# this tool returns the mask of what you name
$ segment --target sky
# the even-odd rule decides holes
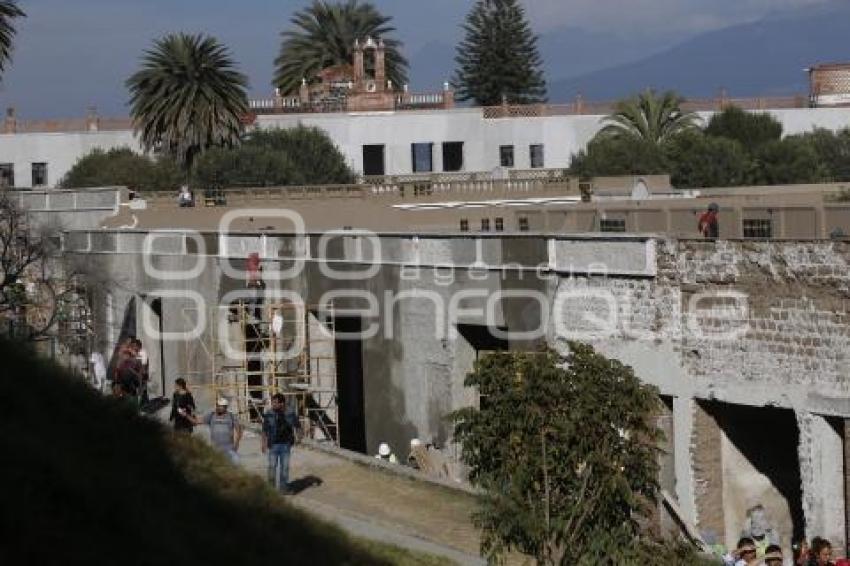
[[[265,96],[271,92],[272,65],[280,45],[280,32],[287,29],[291,15],[310,0],[18,0],[29,16],[20,23],[13,63],[0,84],[0,108],[14,106],[20,119],[83,116],[89,106],[95,106],[103,116],[127,115],[125,79],[133,73],[145,48],[158,36],[171,31],[207,32],[226,43],[251,82],[250,95]],[[536,32],[553,36],[578,30],[628,38],[639,52],[642,46],[655,49],[706,31],[761,18],[772,11],[828,2],[828,0],[523,0]],[[444,52],[460,38],[460,25],[475,0],[373,0],[382,12],[392,16],[412,64],[411,75],[414,88],[425,87],[416,82],[417,73],[430,79],[444,75],[447,79],[453,70],[429,68],[428,50],[441,45]],[[449,58],[439,59],[444,67]]]

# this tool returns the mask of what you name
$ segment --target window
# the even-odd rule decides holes
[[[500,218],[495,218],[495,231],[502,232],[504,229],[504,222],[503,218],[499,217]]]
[[[483,218],[485,219],[481,219],[481,231],[485,232],[490,231],[490,222],[489,218]]]
[[[544,168],[544,145],[540,144],[535,145],[530,145],[530,168]]]
[[[443,171],[448,172],[461,171],[463,168],[463,142],[446,142],[442,144],[443,167]]]
[[[600,232],[625,232],[626,230],[625,219],[600,219]]]
[[[411,145],[412,161],[412,170],[414,173],[427,172],[433,172],[433,161],[432,157],[433,153],[433,143],[414,143]]]
[[[770,219],[743,219],[743,238],[772,238],[772,223]]]
[[[14,172],[14,164],[10,163],[0,163],[0,187],[4,186],[7,187],[15,187]]]
[[[525,232],[529,231],[529,221],[528,217],[524,216],[520,216],[518,219],[518,225],[519,231]]]
[[[381,176],[385,174],[384,145],[363,145],[363,173],[367,176]]]
[[[500,163],[500,167],[514,167],[514,145],[504,145],[499,147]]]
[[[47,163],[32,163],[32,186],[36,187],[47,186]]]
[[[461,219],[460,222],[460,231],[463,232],[468,232],[469,230],[469,223],[468,219]]]

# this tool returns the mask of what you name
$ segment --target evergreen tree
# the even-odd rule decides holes
[[[546,96],[546,85],[542,67],[542,60],[537,47],[537,37],[532,31],[526,19],[525,12],[518,0],[478,0],[463,25],[466,36],[457,49],[456,61],[458,68],[452,81],[459,101],[473,100],[477,105],[490,106],[500,104],[504,97],[509,103],[522,104],[542,102]]]

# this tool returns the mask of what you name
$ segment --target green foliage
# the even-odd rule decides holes
[[[826,179],[835,182],[841,182],[850,181],[850,128],[846,128],[837,132],[819,128],[811,132],[800,136],[811,144],[821,161]]]
[[[771,185],[821,182],[827,177],[827,171],[812,144],[806,138],[799,136],[790,136],[781,140],[768,142],[757,149],[754,154],[755,162],[755,169],[753,173],[753,184]]]
[[[285,153],[293,163],[296,174],[294,184],[340,184],[353,183],[356,177],[347,164],[344,156],[326,133],[319,128],[301,126],[294,128],[256,131],[245,141],[246,145],[266,148]]]
[[[509,103],[522,104],[541,102],[546,98],[546,85],[542,67],[542,60],[537,47],[537,37],[532,31],[526,18],[524,9],[518,0],[477,0],[463,26],[466,36],[458,46],[455,60],[458,66],[452,82],[456,90],[457,98],[462,101],[473,100],[476,104],[487,106],[500,104],[504,96]]]
[[[184,181],[184,176],[179,167],[171,159],[165,158],[153,159],[133,152],[127,148],[118,148],[107,151],[97,148],[89,154],[80,158],[59,184],[64,188],[85,188],[92,187],[125,186],[136,191],[163,190],[176,190]]]
[[[713,115],[705,129],[706,134],[713,137],[722,137],[738,141],[743,147],[752,152],[767,143],[780,140],[782,136],[782,124],[771,115],[767,113],[755,113],[747,111],[735,106],[730,106],[720,113]]]
[[[571,352],[565,360],[551,350],[540,353],[495,353],[481,358],[466,379],[466,386],[476,387],[482,396],[480,409],[468,408],[453,413],[456,439],[462,444],[462,459],[470,467],[470,480],[485,491],[474,522],[483,530],[482,552],[494,561],[504,557],[507,552],[516,551],[532,556],[544,564],[592,565],[637,563],[645,548],[638,520],[647,517],[657,491],[657,444],[660,434],[651,419],[659,404],[655,389],[642,384],[628,367],[597,354],[590,346],[571,342]]]
[[[0,77],[5,70],[6,65],[11,59],[11,55],[13,48],[13,42],[16,32],[13,21],[13,19],[27,17],[17,4],[16,0],[0,0]]]
[[[254,132],[243,142],[242,146],[234,149],[214,149],[201,156],[196,165],[195,178],[199,187],[265,186],[340,184],[354,182],[354,174],[347,165],[344,157],[325,133],[317,128],[297,127],[299,128]]]
[[[673,137],[681,133],[696,130],[700,119],[697,114],[680,110],[683,98],[670,90],[658,96],[653,90],[649,89],[629,99],[618,102],[614,112],[603,120],[604,126],[597,136],[632,139],[662,147]]]
[[[228,147],[238,143],[243,127],[242,120],[249,110],[246,93],[247,78],[235,70],[235,64],[226,48],[213,37],[181,33],[168,35],[155,41],[153,47],[144,54],[142,68],[128,79],[126,83],[131,95],[131,113],[136,129],[145,148],[165,153],[173,157],[190,170],[195,156],[212,147]]]
[[[129,407],[105,397],[35,355],[22,345],[0,341],[4,371],[0,379],[0,399],[4,399],[4,418],[0,433],[0,448],[4,456],[0,477],[3,504],[0,508],[0,530],[3,534],[0,564],[54,564],[62,561],[93,566],[157,564],[166,561],[187,566],[208,566],[213,564],[266,565],[282,561],[288,564],[315,564],[432,565],[440,562],[379,544],[366,545],[350,538],[337,527],[321,522],[285,502],[260,478],[235,467],[199,438],[170,432],[153,419],[141,419]]]
[[[371,3],[352,0],[337,3],[315,0],[312,5],[296,13],[291,19],[292,29],[282,34],[283,40],[279,55],[275,61],[276,70],[273,83],[284,93],[296,93],[304,78],[312,82],[320,71],[328,67],[344,64],[352,65],[355,40],[364,41],[369,37],[383,40],[385,47],[385,60],[387,79],[398,87],[407,83],[407,61],[401,53],[402,42],[389,37],[396,29],[390,25],[392,18],[385,16]]]
[[[585,178],[604,176],[661,174],[669,172],[670,168],[662,151],[655,145],[628,137],[598,136],[588,144],[587,149],[574,154],[571,161],[571,172],[575,175]]]
[[[682,188],[719,187],[739,186],[745,184],[751,169],[751,160],[741,145],[735,140],[707,136],[699,132],[689,132],[672,138],[665,151],[670,166],[671,182],[675,187]]]

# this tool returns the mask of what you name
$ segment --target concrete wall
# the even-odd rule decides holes
[[[47,187],[55,187],[78,160],[96,148],[107,150],[114,148],[127,147],[140,152],[140,146],[132,132],[128,130],[118,131],[63,133],[34,133],[0,134],[0,164],[14,163],[15,186],[21,188],[32,188],[32,163],[48,163]]]

